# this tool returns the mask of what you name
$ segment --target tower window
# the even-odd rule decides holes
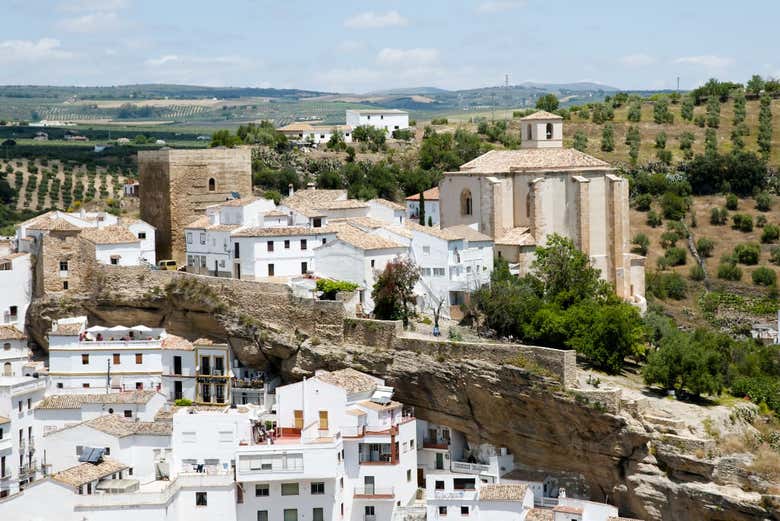
[[[532,126],[533,125],[529,124],[527,126],[527,140],[532,140]]]
[[[546,139],[548,140],[552,139],[553,135],[553,124],[551,123],[547,123],[546,126]]]
[[[214,178],[210,178],[208,182],[208,189],[211,193],[212,192],[216,190],[216,182]]]
[[[464,189],[461,195],[461,211],[462,215],[472,215],[472,196],[470,190]]]

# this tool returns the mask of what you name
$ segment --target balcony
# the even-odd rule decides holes
[[[369,499],[376,500],[387,499],[391,500],[394,499],[394,488],[392,487],[382,488],[369,485],[370,486],[356,487],[354,491],[353,499]]]
[[[461,490],[451,490],[447,491],[443,490],[434,490],[432,494],[429,493],[428,496],[438,500],[471,500],[476,499],[476,489],[463,489]]]
[[[451,470],[455,472],[473,474],[479,474],[486,473],[490,471],[490,466],[482,464],[472,463],[456,461],[451,461]]]
[[[441,439],[429,439],[427,438],[423,440],[423,448],[426,449],[449,450],[449,441]]]

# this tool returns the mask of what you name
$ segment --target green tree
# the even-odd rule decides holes
[[[689,96],[685,96],[682,101],[681,108],[681,119],[688,121],[693,121],[694,115],[694,103],[693,99]]]
[[[602,134],[601,146],[601,150],[605,152],[612,152],[614,149],[614,129],[612,124],[606,124],[603,129]]]
[[[418,221],[421,226],[424,226],[426,222],[425,207],[425,199],[424,190],[419,192],[419,219]]]
[[[774,270],[763,266],[757,268],[753,271],[751,275],[754,285],[768,286],[772,286],[776,284],[776,274]]]
[[[720,102],[718,98],[714,96],[710,96],[707,102],[706,115],[707,127],[715,129],[715,128],[719,128],[720,118]]]
[[[668,100],[665,98],[661,98],[655,102],[654,106],[653,115],[654,122],[657,124],[671,124],[674,120],[674,115],[670,112]]]
[[[638,101],[631,104],[628,110],[627,117],[628,121],[636,123],[641,121],[641,102]]]
[[[760,192],[755,199],[756,205],[756,209],[762,212],[766,212],[771,210],[772,202],[772,197],[769,193],[765,192]]]
[[[551,93],[547,93],[537,99],[536,104],[536,109],[543,110],[549,112],[553,112],[558,109],[559,101],[555,95]]]
[[[372,297],[375,303],[374,314],[378,319],[389,320],[402,320],[405,327],[408,325],[411,314],[410,306],[414,305],[414,287],[420,277],[419,268],[409,259],[397,259],[387,263],[383,272],[378,275],[372,291]]]
[[[586,151],[588,144],[588,140],[587,136],[584,131],[578,129],[575,133],[573,140],[573,148],[582,152]]]
[[[701,256],[706,257],[711,257],[714,249],[714,241],[706,237],[702,237],[698,239],[696,245],[696,249]]]
[[[693,156],[693,150],[692,150],[695,137],[693,133],[689,131],[684,131],[679,136],[679,148],[683,153],[686,159],[691,159]]]
[[[771,100],[770,96],[765,94],[761,98],[759,114],[758,132],[757,143],[760,152],[765,161],[769,158],[771,148],[772,132],[772,123]]]
[[[696,341],[693,336],[680,331],[672,331],[661,339],[657,348],[648,355],[647,362],[643,369],[643,378],[648,385],[657,384],[668,390],[674,390],[681,394],[687,392],[697,396],[703,394],[719,394],[723,388],[722,368],[723,362],[720,352],[715,348],[711,346],[712,342]]]
[[[764,88],[765,84],[764,80],[761,76],[756,74],[757,75],[753,75],[746,85],[746,89],[751,95],[758,96]]]
[[[714,128],[708,128],[705,133],[705,155],[712,156],[717,155],[718,149],[717,138],[717,134]]]
[[[216,131],[212,135],[212,139],[209,147],[217,147],[221,146],[225,147],[232,148],[243,143],[240,137],[236,135],[232,135],[230,131],[225,129]]]
[[[746,99],[744,91],[739,91],[735,92],[733,101],[734,117],[733,124],[735,127],[739,125],[745,121],[746,113]]]

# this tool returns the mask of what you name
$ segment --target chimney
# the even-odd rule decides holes
[[[292,183],[291,183],[289,184],[288,185],[288,194],[291,198],[294,194],[294,188]]]
[[[310,181],[311,182],[307,183],[307,190],[315,190],[316,188],[316,187],[315,183]]]

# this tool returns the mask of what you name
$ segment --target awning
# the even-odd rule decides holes
[[[86,332],[91,333],[102,332],[107,330],[107,328],[103,326],[96,325],[91,327],[90,327],[85,330]]]

